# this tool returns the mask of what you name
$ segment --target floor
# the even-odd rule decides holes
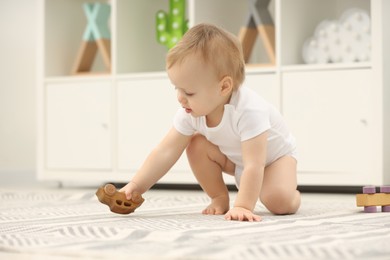
[[[317,228],[325,227],[324,232],[328,232],[328,227],[337,227],[336,231],[343,227],[347,230],[352,226],[356,226],[358,222],[354,220],[350,223],[343,219],[351,216],[360,220],[363,217],[370,217],[380,216],[379,214],[369,215],[355,213],[360,213],[363,209],[355,207],[355,193],[332,193],[326,192],[320,193],[306,192],[302,192],[302,202],[303,206],[300,214],[304,219],[297,221],[291,221],[288,219],[275,219],[281,221],[281,225],[275,225],[282,228],[284,224],[290,221],[293,229],[300,228],[306,228],[304,224],[309,224],[313,222],[320,223]],[[97,186],[91,185],[67,185],[60,187],[57,182],[53,182],[41,183],[36,181],[34,177],[22,175],[13,175],[13,178],[5,178],[0,173],[0,191],[24,192],[35,191],[43,192],[48,191],[55,191],[55,193],[76,194],[85,191],[92,194],[96,190]],[[195,198],[203,197],[203,191],[197,190],[169,189],[152,189],[143,195],[150,201],[157,205],[163,201],[169,201],[170,198],[181,198],[188,197]],[[41,255],[34,256],[27,254],[12,254],[0,251],[0,259],[46,259]],[[317,208],[321,208],[321,214],[329,216],[324,223],[315,219],[314,215],[319,213]],[[263,213],[265,218],[264,223],[270,226],[276,220],[265,211]],[[148,222],[155,216],[152,210],[144,212],[146,218],[149,216]],[[179,222],[180,226],[184,223],[180,221],[187,221],[188,215],[184,214]],[[196,208],[196,212],[203,207],[203,203],[207,204],[207,198]],[[365,222],[367,226],[374,227],[379,224],[372,224],[370,219]],[[352,211],[347,214],[341,214],[337,215],[337,211],[347,210]],[[57,256],[57,257],[51,256],[50,259],[71,259],[68,257]],[[174,221],[178,216],[173,217],[169,220],[170,215],[167,215],[169,221]],[[232,199],[238,193],[231,191]],[[336,233],[335,237],[340,236],[339,239],[343,237]],[[347,234],[353,235],[354,231]],[[180,212],[186,209],[180,208]],[[202,226],[208,224],[202,222]],[[105,206],[100,208],[106,210]],[[29,215],[28,220],[32,217]],[[313,216],[313,220],[309,220]],[[195,219],[194,223],[198,223]],[[84,257],[82,259],[89,259]]]
[[[199,221],[193,211],[184,207],[178,210],[174,210],[168,214],[160,211],[157,213],[153,210],[153,205],[157,205],[161,208],[165,201],[169,201],[173,198],[179,198],[179,200],[174,200],[175,202],[185,198],[191,198],[189,202],[195,202],[196,206],[196,211],[201,210],[204,202],[205,207],[208,200],[205,200],[199,204],[199,197],[204,197],[204,192],[197,190],[185,190],[153,189],[145,193],[144,197],[149,203],[144,207],[145,211],[138,210],[137,218],[132,218],[139,226],[146,225],[155,220],[156,214],[158,214],[163,227],[167,223],[173,223],[178,222],[176,231],[174,226],[170,226],[170,234],[175,232],[180,233],[182,228],[189,224],[190,228],[199,224],[199,228],[185,230],[181,233],[182,237],[189,238],[192,230],[195,230],[191,241],[195,241],[197,236],[201,236],[204,231],[204,227],[208,225],[208,221],[213,221],[213,229],[219,225],[229,225],[229,231],[239,230],[240,234],[245,231],[246,226],[241,226],[235,227],[231,225],[238,225],[238,223],[227,223],[221,222],[215,219],[203,218]],[[296,216],[292,216],[292,218],[298,217],[313,218],[313,220],[304,220],[298,221],[280,218],[275,218],[265,211],[262,211],[264,215],[264,219],[263,224],[265,228],[276,227],[282,229],[279,235],[284,234],[283,229],[284,225],[293,225],[285,230],[296,230],[295,228],[303,228],[305,232],[309,232],[305,223],[308,224],[318,221],[314,219],[317,210],[307,210],[309,204],[311,209],[321,208],[325,215],[330,216],[325,223],[319,222],[319,227],[323,227],[331,222],[332,216],[337,223],[333,223],[332,227],[336,226],[340,227],[340,221],[339,216],[333,216],[335,212],[332,208],[341,209],[338,205],[343,204],[350,209],[355,210],[354,202],[355,198],[354,194],[333,194],[311,193],[302,193],[302,202],[303,206],[301,212]],[[59,188],[55,185],[38,183],[28,185],[22,184],[5,185],[1,184],[0,190],[5,191],[18,192],[19,188],[21,194],[33,191],[42,192],[55,192],[55,194],[73,195],[84,192],[91,193],[95,191],[97,187],[67,187]],[[45,259],[46,255],[15,254],[0,251],[0,259]],[[101,205],[97,204],[93,206],[106,212],[101,218],[107,221],[106,217],[116,217],[110,215],[105,207],[100,207]],[[81,259],[78,257],[56,256],[50,255],[50,259]],[[29,212],[28,222],[31,221],[31,216],[35,215]],[[126,223],[130,228],[132,223],[128,224],[131,219],[126,219]],[[115,218],[115,224],[119,221],[125,221]],[[231,192],[232,199],[237,193]],[[192,218],[196,217],[189,222],[188,218]],[[264,233],[266,229],[259,229]],[[83,256],[82,259],[89,259],[87,257]],[[213,233],[217,235],[220,230]],[[191,214],[185,214],[188,210]],[[171,258],[175,260],[181,258]],[[340,218],[344,217],[341,213]],[[155,233],[159,234],[157,229]],[[356,208],[356,212],[360,209]],[[314,240],[316,236],[312,236]],[[276,223],[279,220],[280,224]]]
[[[94,190],[101,184],[69,183],[62,183],[54,181],[41,182],[37,181],[35,177],[30,174],[20,173],[14,173],[12,178],[0,173],[0,189],[6,189],[13,190],[17,189],[28,190],[47,190],[58,189],[58,191],[68,192],[84,190]],[[318,187],[318,191],[316,191],[316,187],[309,187],[305,186],[301,188],[303,189],[302,196],[305,200],[314,200],[319,202],[340,201],[355,201],[355,194],[359,192],[356,187],[343,188],[341,187],[336,188],[328,187]],[[147,192],[150,193],[154,193],[162,191],[163,194],[167,195],[171,192],[177,193],[179,191],[187,194],[190,193],[200,193],[203,191],[196,190],[192,190],[186,186],[174,186],[171,190],[169,185],[162,185],[161,189],[158,187]],[[180,189],[174,189],[174,187],[178,187]],[[234,196],[234,191],[231,192]]]

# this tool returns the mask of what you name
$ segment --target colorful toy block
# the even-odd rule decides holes
[[[377,212],[377,206],[381,206],[382,212],[390,212],[390,186],[384,186],[380,187],[380,193],[376,193],[376,187],[374,186],[364,186],[363,189],[363,194],[357,194],[356,197],[356,202],[357,206],[363,206],[364,208],[364,212],[368,213],[372,213]]]
[[[181,39],[184,34],[188,29],[188,22],[185,18],[185,4],[186,0],[170,0],[169,14],[161,10],[156,13],[156,32],[157,42],[166,46],[169,50]]]
[[[111,56],[110,47],[111,49],[110,32],[108,26],[108,19],[111,11],[111,7],[109,4],[97,3],[86,3],[83,5],[86,18],[87,16],[88,23],[84,33],[82,43],[79,50],[72,73],[75,74],[90,72],[97,52],[99,50],[102,56],[107,72],[111,72]]]
[[[249,10],[245,25],[240,28],[239,34],[239,38],[242,45],[244,56],[245,62],[248,63],[250,57],[258,34],[262,41],[267,53],[270,64],[267,65],[275,65],[275,29],[274,25],[273,20],[268,10],[268,6],[271,0],[247,0],[249,6]]]
[[[128,200],[123,192],[118,192],[113,184],[107,184],[103,187],[101,187],[97,190],[96,195],[101,203],[105,204],[109,207],[112,212],[120,214],[128,214],[134,212],[136,208],[138,208],[144,201],[140,193],[133,193],[132,199]]]

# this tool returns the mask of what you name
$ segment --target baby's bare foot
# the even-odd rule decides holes
[[[206,208],[202,211],[202,214],[215,215],[221,215],[226,213],[229,209],[229,197],[225,195],[221,195],[223,196],[220,196],[213,198],[211,204]]]

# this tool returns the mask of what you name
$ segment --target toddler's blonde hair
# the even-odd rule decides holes
[[[225,76],[229,76],[233,79],[234,89],[235,90],[241,85],[245,77],[245,64],[243,56],[242,47],[237,37],[221,28],[214,25],[202,23],[195,26],[188,30],[183,37],[168,53],[166,59],[166,65],[169,70],[175,63],[180,63],[191,54],[199,54],[205,63],[210,64],[214,67],[215,71],[220,79]]]

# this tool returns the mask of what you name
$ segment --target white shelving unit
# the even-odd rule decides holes
[[[248,67],[245,85],[254,89],[280,109],[297,139],[299,151],[299,185],[378,185],[390,183],[390,121],[386,119],[390,114],[390,77],[388,73],[390,60],[390,33],[386,33],[386,26],[390,26],[390,2],[383,0],[275,0],[270,3],[269,10],[274,19],[276,35],[276,64],[272,67]],[[41,62],[38,74],[38,177],[43,180],[86,182],[127,182],[141,164],[147,155],[171,126],[173,116],[178,106],[175,93],[165,72],[166,46],[159,45],[155,39],[155,14],[159,9],[168,10],[168,1],[146,0],[108,0],[112,7],[110,22],[112,37],[112,74],[75,76],[70,74],[87,23],[81,6],[86,0],[40,0],[41,11],[39,53]],[[346,9],[356,7],[366,10],[371,15],[372,54],[371,61],[362,63],[310,65],[304,64],[301,53],[304,41],[313,34],[315,28],[323,19],[337,19]],[[247,0],[187,0],[187,13],[190,26],[203,22],[215,23],[237,35],[248,13]],[[196,183],[184,156],[161,181],[167,183]],[[259,41],[252,56],[252,63],[263,63],[267,57]],[[93,69],[99,70],[103,63],[98,59]],[[233,183],[233,178],[228,178],[227,183]]]

